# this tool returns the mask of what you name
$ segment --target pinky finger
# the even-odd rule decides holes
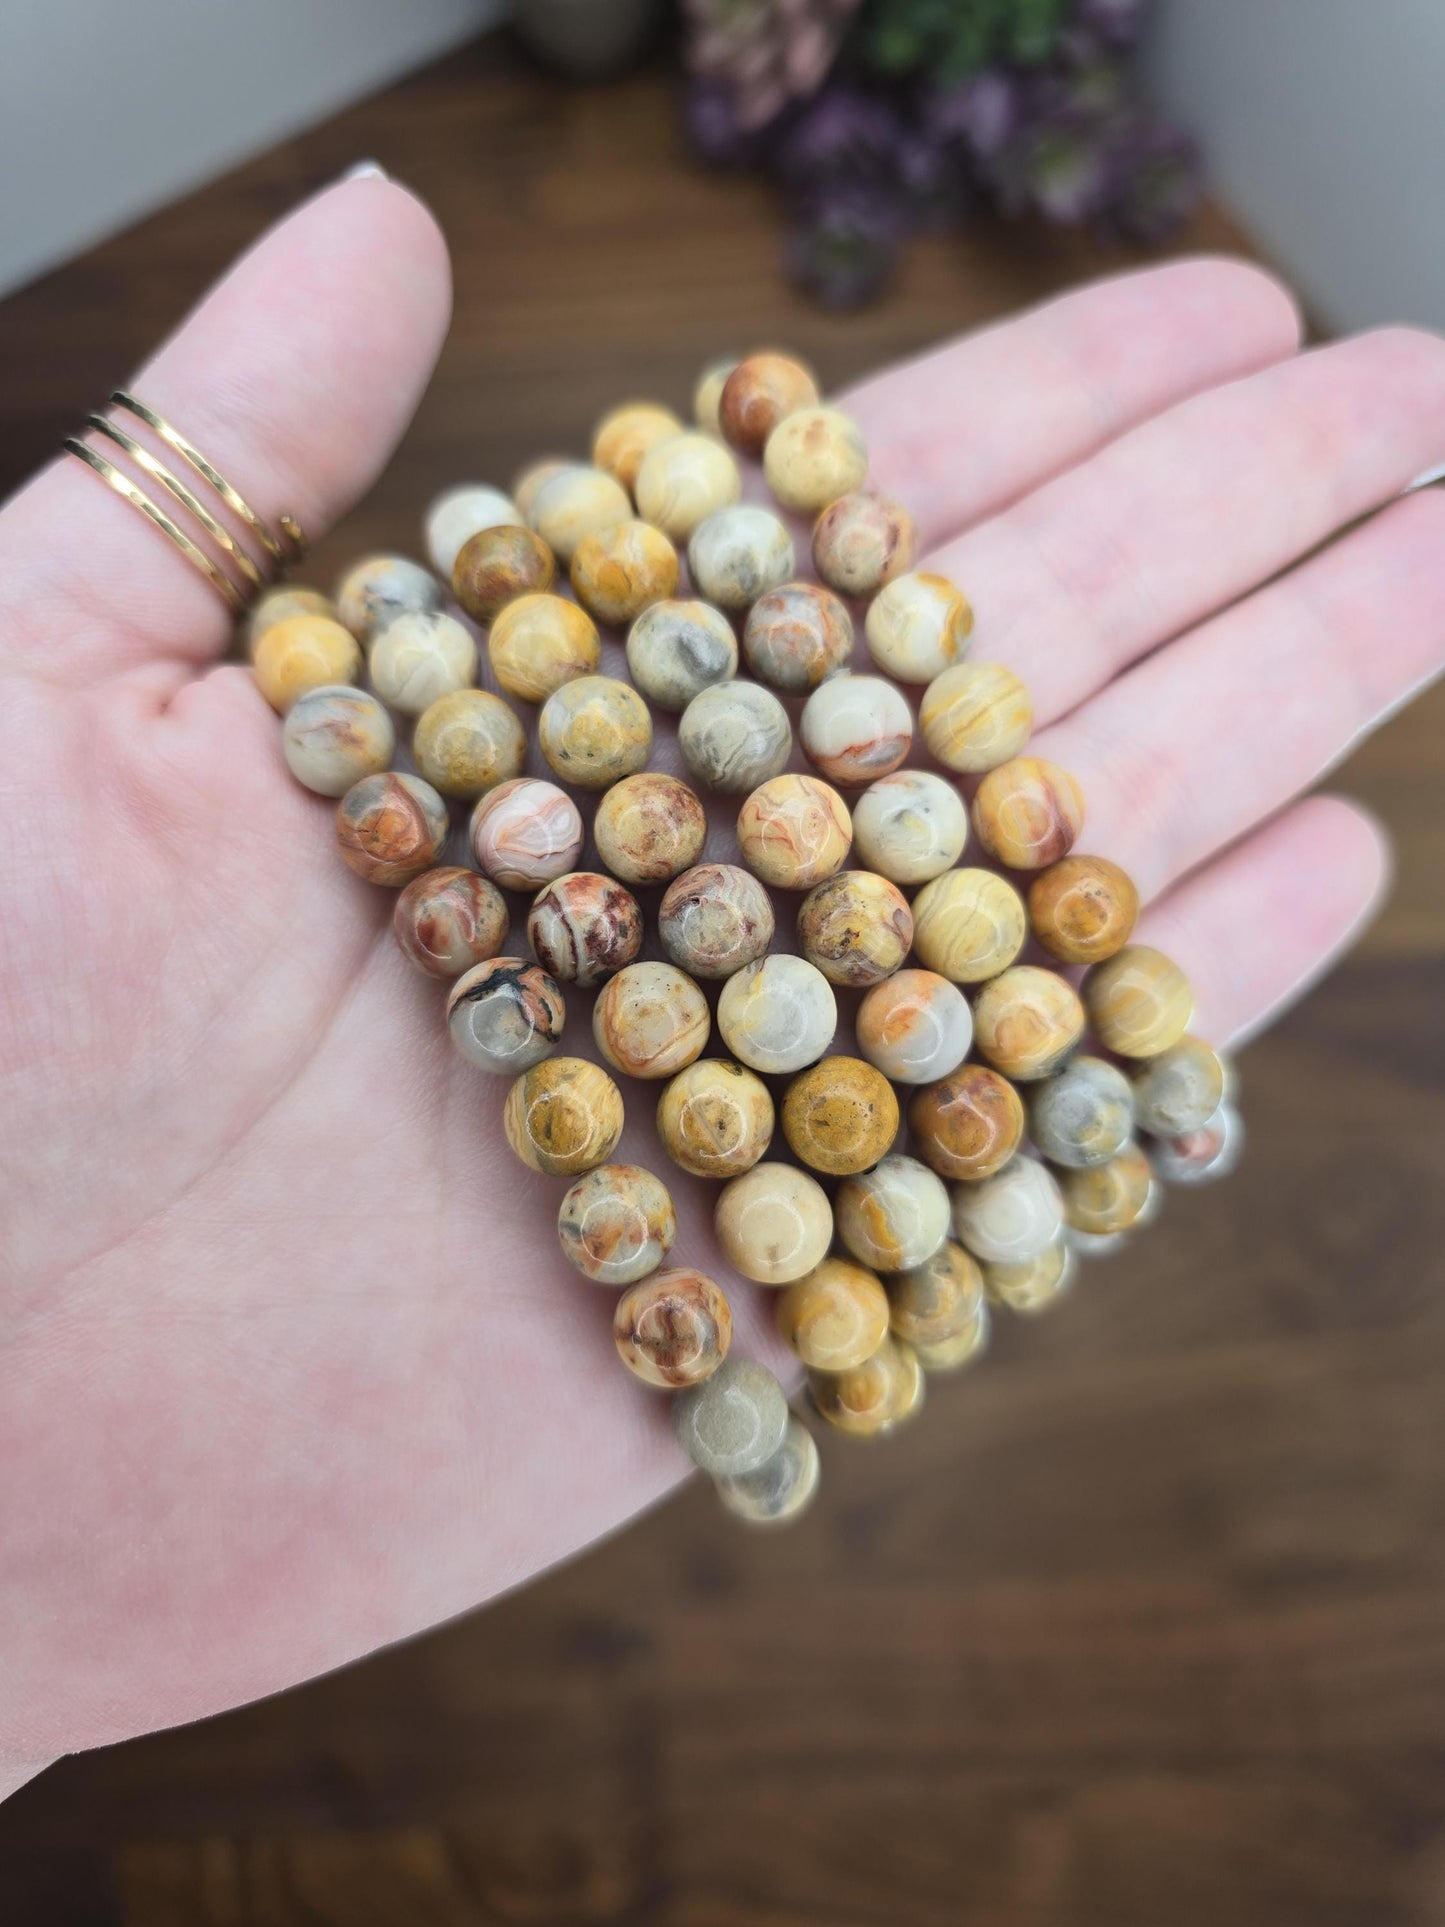
[[[1390,876],[1390,849],[1383,829],[1360,806],[1339,797],[1315,796],[1303,800],[1189,877],[1148,909],[1137,936],[1175,958],[1194,983],[1197,1001],[1194,1030],[1215,1044],[1236,1046],[1264,1028],[1297,999],[1348,949],[1378,909]]]

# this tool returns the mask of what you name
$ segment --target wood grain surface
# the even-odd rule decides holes
[[[0,1809],[0,1919],[9,1927],[465,1927],[484,1922],[950,1927],[1378,1927],[1445,1922],[1445,904],[1445,706],[1437,692],[1374,737],[1340,779],[1384,816],[1399,843],[1399,877],[1387,912],[1346,967],[1243,1060],[1252,1153],[1227,1188],[1173,1198],[1163,1222],[1037,1325],[1005,1324],[983,1369],[935,1390],[919,1426],[876,1450],[827,1439],[824,1498],[801,1528],[781,1539],[730,1531],[696,1487],[618,1539],[490,1610],[272,1702],[56,1767]],[[369,101],[170,209],[0,305],[0,490],[41,461],[265,222],[361,156],[373,155],[431,200],[456,253],[457,319],[440,371],[392,468],[316,560],[322,578],[363,545],[416,547],[418,509],[444,482],[508,476],[528,454],[575,447],[603,405],[636,390],[681,405],[704,358],[757,340],[791,343],[833,384],[1114,264],[1090,243],[988,225],[919,242],[885,303],[853,319],[821,316],[781,285],[777,210],[758,181],[699,176],[681,155],[671,98],[658,77],[585,93],[551,82],[488,41]],[[1190,247],[1239,245],[1214,213],[1186,237]]]

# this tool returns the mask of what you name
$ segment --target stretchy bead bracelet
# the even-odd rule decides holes
[[[1035,1315],[1068,1289],[1077,1257],[1107,1250],[1158,1210],[1159,1179],[1194,1184],[1232,1168],[1243,1138],[1225,1063],[1189,1030],[1194,996],[1177,965],[1132,937],[1139,901],[1129,877],[1107,858],[1073,852],[1086,816],[1082,789],[1068,771],[1028,754],[1033,704],[1013,671],[969,658],[975,614],[955,583],[915,568],[916,535],[907,509],[867,490],[864,437],[792,358],[769,352],[707,370],[696,393],[694,430],[663,406],[629,403],[597,426],[590,464],[548,460],[518,476],[511,495],[470,483],[440,496],[425,518],[432,572],[395,555],[363,558],[329,598],[298,588],[273,589],[249,617],[248,641],[259,687],[284,717],[283,754],[300,783],[338,801],[341,858],[369,882],[399,888],[393,928],[408,960],[449,985],[445,1017],[457,1051],[477,1069],[506,1078],[503,1129],[521,1162],[564,1183],[557,1222],[562,1251],[584,1278],[619,1291],[613,1329],[619,1357],[644,1385],[673,1392],[676,1438],[737,1516],[759,1524],[796,1517],[817,1488],[819,1454],[772,1372],[732,1352],[733,1312],[717,1281],[673,1257],[677,1216],[656,1172],[611,1160],[624,1126],[622,1079],[658,1083],[657,1136],[681,1170],[718,1181],[716,1241],[739,1275],[777,1291],[777,1327],[804,1367],[817,1413],[851,1435],[884,1434],[919,1408],[927,1374],[960,1369],[986,1348],[991,1307]],[[703,860],[708,818],[689,783],[651,769],[652,703],[677,715],[681,759],[699,788],[738,800],[735,862]],[[795,532],[773,509],[746,502],[736,453],[757,461],[782,509],[814,518],[810,552],[822,586],[797,579]],[[557,1054],[571,994],[590,990],[597,1061]],[[467,866],[441,863],[454,803],[470,806]],[[835,1052],[839,992],[857,992],[856,1056]],[[777,892],[796,892],[796,953],[776,949]],[[536,705],[536,742],[554,781],[524,772],[529,733],[513,703]],[[628,681],[604,671],[601,630],[625,630]],[[911,768],[916,720],[900,685],[923,685],[916,728],[937,769]],[[888,678],[850,672],[859,604],[868,652]],[[662,891],[651,917],[662,957],[643,956],[649,918],[636,891]],[[507,943],[521,912],[502,893],[524,893],[528,957]],[[411,769],[396,768],[396,715],[411,722]],[[501,697],[479,687],[478,629]],[[715,1027],[727,1056],[704,1056]]]

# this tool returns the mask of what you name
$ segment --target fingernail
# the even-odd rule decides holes
[[[378,178],[386,181],[391,178],[385,169],[375,160],[367,159],[358,162],[344,172],[340,178],[343,182],[366,178]]]

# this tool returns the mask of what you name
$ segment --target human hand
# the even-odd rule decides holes
[[[140,519],[72,461],[57,462],[0,515],[0,761],[17,825],[0,859],[0,1548],[0,1785],[59,1753],[200,1715],[302,1679],[517,1584],[651,1501],[683,1471],[662,1410],[611,1362],[609,1301],[565,1266],[550,1231],[559,1187],[519,1169],[500,1136],[500,1090],[450,1051],[435,994],[391,944],[389,895],[364,888],[336,860],[326,808],[287,779],[275,720],[239,665],[216,666],[228,629],[213,594]],[[1438,668],[1445,639],[1445,499],[1391,497],[1445,450],[1445,345],[1397,330],[1298,357],[1294,310],[1268,278],[1235,263],[1193,262],[1103,284],[874,380],[844,400],[869,435],[873,483],[913,507],[930,565],[956,577],[979,611],[975,654],[1019,669],[1036,698],[1039,751],[1077,774],[1090,804],[1082,846],[1125,864],[1151,903],[1140,933],[1178,958],[1197,984],[1200,1033],[1223,1044],[1274,1015],[1351,938],[1377,898],[1387,862],[1378,830],[1349,803],[1291,798]],[[413,407],[446,325],[446,252],[428,217],[400,188],[375,178],[337,186],[264,241],[135,384],[195,438],[267,516],[288,507],[315,533],[368,484]],[[713,1270],[708,1193],[667,1170],[682,1221],[677,1254]],[[647,1091],[633,1086],[623,1154],[657,1163]],[[741,1346],[767,1348],[766,1306],[737,1291]]]

